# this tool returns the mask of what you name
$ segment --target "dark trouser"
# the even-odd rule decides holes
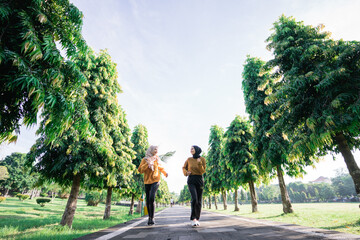
[[[187,180],[188,186],[191,196],[192,201],[191,202],[191,215],[190,220],[196,219],[198,220],[200,219],[202,200],[202,196],[204,183],[203,178],[201,175],[190,175]]]
[[[148,212],[149,218],[154,218],[155,204],[155,199],[156,193],[159,187],[159,182],[154,182],[156,183],[149,184],[145,184],[146,202],[146,204]]]

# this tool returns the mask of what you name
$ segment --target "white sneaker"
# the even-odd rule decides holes
[[[196,221],[191,220],[191,225],[192,227],[196,227],[197,226]]]
[[[195,222],[196,226],[200,226],[200,223],[197,219]]]

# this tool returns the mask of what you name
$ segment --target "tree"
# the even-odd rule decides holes
[[[325,201],[332,200],[334,197],[335,199],[335,193],[333,188],[330,184],[326,183],[319,183],[321,184],[316,184],[316,188],[318,189],[319,197],[321,201]]]
[[[52,142],[56,137],[61,135],[74,121],[75,111],[76,106],[83,104],[84,97],[81,90],[81,85],[87,81],[73,62],[76,55],[84,53],[86,44],[81,35],[82,19],[82,13],[72,4],[68,0],[57,1],[16,0],[12,1],[3,1],[0,8],[0,80],[0,142],[15,142],[20,131],[21,121],[27,126],[36,125],[38,113],[41,109],[41,117],[45,118],[46,122],[40,130],[46,132],[48,142]],[[86,133],[87,121],[86,115],[77,118],[78,125],[84,127],[80,130]],[[56,43],[66,52],[67,59],[61,55]]]
[[[260,169],[260,175],[264,175],[268,173],[272,175],[277,174],[281,194],[284,213],[292,213],[293,209],[287,191],[283,175],[285,169],[287,174],[291,176],[298,176],[304,173],[304,166],[314,164],[307,155],[295,160],[290,155],[290,145],[285,136],[280,130],[270,132],[275,123],[272,113],[278,108],[275,103],[270,104],[265,101],[268,94],[276,90],[275,79],[271,77],[271,70],[266,67],[265,62],[257,58],[252,58],[248,56],[243,72],[243,81],[242,85],[244,93],[246,107],[246,111],[250,114],[250,119],[254,126],[254,135],[251,146],[255,160]]]
[[[240,198],[243,203],[246,201],[247,197],[247,195],[243,188],[241,188],[240,194]]]
[[[348,197],[355,196],[356,194],[354,186],[354,184],[350,175],[345,173],[339,172],[336,177],[335,177],[331,179],[332,185],[334,189],[336,195],[343,198]]]
[[[8,168],[4,166],[0,166],[0,181],[9,178],[9,174],[7,169]]]
[[[211,175],[209,168],[210,167],[208,159],[207,154],[205,151],[202,155],[206,160],[207,164],[206,171],[203,175],[204,181],[203,198],[203,199],[207,197],[208,197],[208,206],[210,210],[211,208],[211,197],[212,193],[211,188],[211,180],[209,176]]]
[[[7,168],[8,172],[8,178],[0,181],[1,186],[5,189],[5,196],[7,196],[10,190],[17,192],[23,192],[33,187],[37,179],[35,175],[30,173],[29,169],[25,168],[26,154],[20,153],[13,153],[6,157],[0,162],[0,166]]]
[[[140,125],[135,126],[131,137],[131,141],[133,144],[133,149],[136,153],[135,157],[132,162],[138,168],[140,164],[142,159],[144,158],[146,154],[146,150],[147,150],[149,146],[148,137],[148,133],[146,128],[144,125],[138,124]],[[131,216],[133,213],[134,203],[134,199],[138,199],[141,195],[143,191],[144,187],[144,183],[142,174],[139,174],[139,172],[134,170],[132,179],[129,184],[129,188],[131,193],[131,203],[129,213]],[[139,201],[138,206],[140,206],[140,202],[142,201]]]
[[[90,48],[87,53],[77,59],[75,63],[81,68],[88,81],[84,86],[86,93],[86,109],[77,109],[77,116],[89,113],[89,121],[91,124],[89,128],[90,133],[86,136],[81,135],[81,131],[74,125],[64,132],[61,138],[57,138],[52,146],[47,145],[48,136],[43,133],[32,148],[29,154],[29,164],[34,165],[34,169],[41,174],[41,178],[56,182],[63,186],[71,186],[71,192],[61,221],[61,225],[67,225],[71,227],[76,208],[77,200],[81,183],[85,183],[98,188],[108,188],[108,194],[111,200],[112,187],[121,184],[118,179],[120,174],[126,177],[130,176],[135,167],[131,162],[131,150],[128,144],[130,136],[124,132],[130,132],[125,121],[125,115],[118,104],[116,94],[121,91],[120,87],[117,81],[116,65],[112,62],[109,55],[103,50],[96,56]],[[108,207],[105,211],[109,211]]]
[[[127,187],[132,180],[133,174],[136,170],[134,164],[132,164],[132,160],[135,156],[135,151],[132,150],[133,144],[131,141],[131,131],[127,123],[125,112],[123,110],[117,103],[117,99],[115,93],[113,96],[115,98],[112,104],[116,104],[118,111],[117,115],[114,116],[118,123],[115,125],[110,125],[110,127],[113,127],[110,132],[110,135],[113,141],[113,148],[115,152],[121,161],[115,161],[114,165],[107,165],[107,169],[108,175],[104,179],[104,184],[107,188],[106,206],[103,219],[108,219],[110,215],[112,196],[112,189],[117,186],[119,187]],[[112,182],[108,182],[110,178],[114,178]],[[115,64],[114,63],[113,68],[116,73]]]
[[[280,129],[288,136],[293,146],[293,154],[298,157],[305,154],[322,155],[329,151],[342,154],[350,174],[353,180],[357,194],[360,194],[360,170],[351,151],[359,146],[360,124],[360,103],[359,98],[360,80],[360,41],[335,41],[330,38],[330,33],[322,31],[324,26],[320,25],[317,27],[307,26],[302,22],[298,22],[292,17],[281,16],[278,21],[274,23],[274,31],[268,39],[268,49],[273,51],[274,58],[267,64],[276,69],[275,75],[281,77],[277,91],[268,98],[269,102],[276,102],[279,107],[272,115],[278,120],[275,128]]]
[[[179,200],[177,200],[181,203],[189,202],[191,199],[190,191],[188,190],[188,186],[186,185],[184,185],[184,187],[180,192]]]
[[[230,185],[235,191],[235,211],[239,211],[238,204],[237,206],[238,200],[237,191],[240,185],[249,184],[250,191],[252,198],[252,208],[253,212],[257,212],[257,204],[255,192],[254,183],[258,178],[259,173],[257,168],[253,161],[251,152],[250,148],[250,144],[252,139],[252,127],[249,121],[237,115],[234,120],[233,120],[225,133],[224,155],[226,160],[225,166],[231,171],[231,175],[228,178]]]
[[[211,191],[214,195],[214,202],[217,210],[216,195],[221,191],[223,191],[223,183],[221,183],[222,180],[226,181],[226,179],[221,179],[222,173],[221,175],[222,168],[220,164],[222,157],[223,138],[224,132],[222,128],[216,125],[212,125],[210,129],[209,143],[209,147],[207,155],[207,172]],[[224,204],[224,210],[226,207],[226,198]]]
[[[171,198],[170,193],[168,187],[168,185],[166,181],[162,180],[160,183],[159,188],[156,194],[157,199],[157,203],[158,202],[165,204],[170,204],[170,200]]]

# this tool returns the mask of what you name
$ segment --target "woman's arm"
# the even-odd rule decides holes
[[[188,176],[188,160],[186,160],[183,167],[182,166],[184,176]]]
[[[164,168],[164,167],[159,164],[158,163],[158,168],[160,172],[164,174],[164,176],[166,176],[167,178],[168,175]]]
[[[140,173],[144,173],[148,167],[148,165],[146,161],[144,160],[146,159],[142,159],[142,160],[138,168],[138,170]]]
[[[205,158],[201,157],[200,159],[202,159],[198,162],[201,174],[204,174],[206,171],[206,162]]]

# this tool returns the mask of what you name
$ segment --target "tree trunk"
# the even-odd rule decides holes
[[[133,215],[134,206],[134,202],[135,194],[132,194],[131,203],[129,213],[129,215]]]
[[[238,202],[238,192],[239,191],[235,190],[234,197],[235,207],[234,211],[239,211]]]
[[[51,202],[53,202],[53,201],[56,196],[56,192],[51,192],[52,199]]]
[[[73,220],[77,205],[77,200],[80,188],[80,181],[81,179],[79,174],[78,174],[74,176],[71,190],[70,195],[68,199],[67,204],[60,223],[63,226],[67,225],[67,226],[71,228]]]
[[[283,173],[281,168],[278,164],[277,169],[277,170],[279,185],[281,193],[282,203],[283,207],[283,211],[285,214],[294,212],[292,206],[290,199],[288,194],[283,176]]]
[[[222,196],[223,200],[224,210],[227,210],[227,195],[225,194],[227,194],[226,191],[227,190],[222,190]]]
[[[33,188],[30,195],[30,199],[33,199],[34,195],[35,188],[34,190]]]
[[[112,191],[112,187],[108,187],[107,193],[106,202],[105,210],[103,218],[105,221],[105,219],[109,219],[110,218],[111,210],[111,201]]]
[[[209,209],[211,209],[211,195],[209,195]]]
[[[7,197],[9,192],[9,188],[7,188],[5,192],[4,198],[5,197]]]
[[[214,193],[214,202],[216,210],[218,210],[217,202],[216,197],[216,195]]]
[[[252,208],[252,212],[256,212],[258,211],[257,206],[258,205],[257,200],[255,188],[254,182],[253,181],[249,181],[249,187],[251,200]]]
[[[335,137],[335,141],[342,155],[347,166],[349,172],[352,178],[355,185],[355,189],[357,194],[359,195],[360,193],[360,170],[358,166],[350,149],[346,139],[342,133],[337,133]]]

